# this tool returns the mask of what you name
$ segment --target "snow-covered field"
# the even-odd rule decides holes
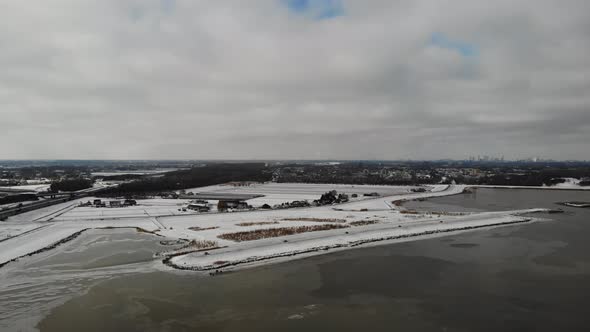
[[[32,185],[28,185],[10,186],[0,187],[0,190],[4,189],[11,190],[20,191],[41,192],[49,190],[50,184],[30,184]]]
[[[219,192],[268,195],[290,195],[294,196],[301,195],[313,195],[318,197],[322,194],[331,190],[335,190],[341,193],[361,195],[365,193],[371,193],[376,192],[382,196],[390,196],[398,193],[407,192],[414,187],[406,186],[391,186],[367,185],[322,184],[291,183],[257,183],[246,186],[220,185],[187,189],[185,191],[200,192]]]
[[[296,255],[313,255],[329,250],[342,250],[362,245],[377,244],[381,242],[391,243],[405,241],[486,227],[495,227],[529,222],[534,220],[516,215],[541,211],[533,209],[529,210],[513,211],[509,213],[484,213],[452,218],[445,218],[445,222],[441,223],[440,218],[431,218],[416,220],[384,220],[377,224],[361,227],[356,227],[289,236],[288,242],[279,237],[242,243],[215,250],[197,252],[171,257],[169,265],[182,269],[189,269],[199,271],[215,270],[230,267],[239,268],[256,264],[269,260],[289,259]]]
[[[364,199],[337,205],[277,210],[262,210],[222,213],[198,213],[191,211],[183,212],[181,208],[190,200],[156,199],[138,200],[138,206],[115,208],[80,207],[78,203],[93,199],[87,198],[64,203],[15,216],[0,224],[0,266],[14,259],[25,259],[31,253],[52,249],[62,242],[71,239],[87,229],[121,227],[136,227],[170,239],[208,241],[223,249],[209,249],[208,256],[201,252],[189,253],[190,247],[166,260],[167,264],[177,268],[201,270],[228,266],[241,267],[268,261],[322,253],[328,250],[340,250],[356,246],[442,235],[477,228],[498,226],[531,221],[519,215],[533,210],[469,214],[453,216],[424,213],[416,214],[403,213],[391,202],[396,201],[457,194],[463,192],[465,186],[451,185],[430,186],[427,192],[413,193],[409,187],[278,184],[263,184],[249,187],[227,188],[223,186],[209,187],[205,190],[236,190],[240,192],[265,193],[267,199],[280,195],[291,200],[299,200],[334,189],[339,192],[352,193],[379,192],[383,197]],[[271,229],[338,224],[338,229],[323,230],[278,237],[239,242],[220,238],[223,234]]]
[[[16,223],[16,224],[5,225],[5,227],[0,228],[0,242],[4,241],[13,237],[27,233],[44,226],[49,226],[35,223],[26,223],[20,224]]]
[[[356,185],[328,184],[285,183],[254,183],[246,186],[236,186],[228,184],[186,189],[185,192],[202,193],[223,193],[264,195],[264,197],[255,198],[247,201],[251,206],[258,207],[267,204],[271,206],[298,200],[303,200],[312,201],[320,198],[321,195],[328,191],[335,190],[339,193],[344,193],[350,196],[354,194],[358,195],[360,199],[368,199],[362,194],[376,193],[382,196],[390,196],[403,193],[408,193],[411,189],[417,187],[403,186]]]
[[[92,220],[119,219],[145,217],[170,216],[185,214],[190,214],[193,212],[183,212],[178,210],[188,203],[188,200],[168,200],[169,204],[153,204],[144,202],[150,200],[140,200],[136,206],[112,208],[108,207],[101,208],[91,207],[77,207],[54,218],[54,221],[79,221]]]
[[[179,170],[179,168],[163,168],[161,169],[139,170],[120,171],[104,172],[92,172],[91,175],[99,177],[100,176],[106,176],[129,175],[142,175],[161,174],[174,171]]]

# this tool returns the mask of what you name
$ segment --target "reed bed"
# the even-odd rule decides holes
[[[355,226],[361,226],[375,224],[379,223],[379,221],[377,220],[361,220],[357,221],[354,221],[349,223],[350,225]]]
[[[286,221],[301,221],[316,222],[320,222],[339,223],[343,223],[347,221],[343,219],[333,218],[318,218],[302,217],[300,218],[285,218],[281,220]]]
[[[236,224],[238,226],[246,227],[249,226],[262,225],[275,224],[279,224],[279,222],[275,221],[263,221],[261,222],[244,222]]]
[[[214,229],[220,228],[216,226],[213,227],[208,227],[204,228],[198,227],[190,227],[187,229],[194,231],[202,231]]]
[[[213,248],[218,246],[218,245],[217,241],[205,240],[199,240],[193,239],[184,247],[181,249],[200,249]]]
[[[239,242],[256,240],[266,238],[280,237],[302,233],[320,231],[337,229],[348,228],[348,225],[332,224],[325,224],[323,225],[303,226],[262,229],[240,232],[222,234],[218,236],[221,239]]]

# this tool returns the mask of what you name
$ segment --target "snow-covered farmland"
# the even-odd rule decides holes
[[[200,271],[217,270],[223,268],[238,268],[255,265],[270,260],[279,260],[290,259],[294,256],[299,255],[310,256],[329,250],[342,250],[362,245],[399,242],[442,235],[487,227],[495,227],[511,225],[534,221],[534,219],[516,215],[539,210],[522,210],[509,213],[488,213],[458,217],[450,219],[443,223],[438,220],[428,220],[397,222],[386,221],[381,224],[355,228],[347,228],[311,233],[306,233],[290,236],[288,241],[278,238],[273,238],[241,243],[205,252],[201,251],[173,256],[166,263],[176,268]]]
[[[21,192],[19,191],[26,192],[42,192],[46,191],[50,188],[50,184],[28,184],[26,185],[12,186],[8,186],[0,187],[0,191],[4,189],[5,190],[11,190]]]
[[[105,172],[92,172],[91,174],[92,176],[101,177],[109,176],[126,175],[150,175],[161,174],[165,173],[179,170],[179,168],[162,168],[160,169],[138,170],[119,171]]]
[[[0,232],[4,239],[0,244],[0,266],[16,259],[23,259],[32,253],[53,249],[66,240],[71,239],[89,229],[121,227],[131,227],[173,240],[185,241],[188,245],[178,252],[164,254],[166,264],[178,268],[200,270],[256,263],[298,255],[318,254],[327,250],[339,250],[364,244],[432,236],[490,226],[498,226],[524,222],[532,220],[519,215],[534,210],[470,214],[451,216],[425,213],[407,214],[397,209],[393,201],[457,194],[464,190],[464,186],[442,186],[428,187],[429,191],[418,193],[411,192],[411,187],[276,184],[264,184],[254,186],[223,189],[245,193],[262,193],[270,197],[274,195],[283,195],[295,200],[300,200],[307,195],[319,195],[329,190],[353,194],[378,192],[382,197],[365,197],[361,200],[335,205],[291,209],[261,210],[221,213],[200,213],[181,210],[190,200],[155,199],[139,200],[137,206],[115,208],[78,206],[89,198],[64,203],[9,218],[7,222],[0,223]],[[237,242],[234,233],[247,233],[246,242]],[[200,251],[204,242],[209,246],[207,256]]]
[[[215,193],[264,195],[262,197],[254,198],[247,201],[251,206],[258,207],[267,204],[271,206],[289,202],[305,200],[312,201],[320,198],[321,195],[328,191],[335,190],[339,193],[343,193],[351,196],[355,194],[361,199],[367,199],[362,195],[374,193],[385,197],[409,192],[416,187],[404,186],[357,185],[326,184],[286,183],[254,183],[247,185],[237,185],[227,184],[187,189],[184,191],[195,193]]]
[[[183,212],[182,208],[188,204],[188,200],[175,200],[169,199],[162,203],[150,202],[150,200],[139,200],[138,205],[134,206],[112,208],[108,207],[96,208],[98,207],[77,207],[64,213],[59,216],[54,218],[55,221],[71,221],[100,220],[113,219],[113,220],[129,218],[168,216],[187,214],[187,211]]]

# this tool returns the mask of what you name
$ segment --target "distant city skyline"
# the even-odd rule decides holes
[[[18,162],[27,162],[44,163],[42,162],[59,164],[61,162],[79,162],[83,163],[92,162],[123,162],[127,161],[132,162],[228,162],[323,162],[333,163],[348,162],[361,162],[365,161],[370,162],[413,162],[430,161],[435,162],[446,161],[465,162],[463,161],[476,162],[573,162],[590,162],[590,160],[578,159],[555,159],[539,157],[521,157],[512,159],[499,157],[485,156],[468,156],[464,158],[448,158],[414,159],[321,159],[308,159],[304,158],[292,159],[261,158],[247,159],[199,159],[191,158],[161,159],[64,159],[0,159],[0,167],[7,163]]]
[[[0,4],[2,53],[0,59],[0,159],[252,159],[391,160],[462,159],[484,154],[514,159],[535,157],[559,160],[590,160],[590,30],[590,2],[583,0],[560,1],[554,0],[493,1],[451,0],[447,1],[263,0],[194,1],[182,0],[52,0],[48,1],[5,1]]]

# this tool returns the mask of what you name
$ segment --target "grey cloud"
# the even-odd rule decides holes
[[[421,1],[343,1],[345,16],[319,21],[290,14],[280,1],[177,1],[164,6],[161,1],[116,0],[52,0],[43,2],[7,1],[0,4],[0,141],[0,158],[365,158],[461,158],[475,154],[504,154],[510,158],[537,155],[549,158],[590,159],[590,112],[587,94],[590,83],[590,5],[585,1],[532,0],[487,2],[463,0]],[[480,54],[470,58],[428,42],[434,32],[475,45]]]

